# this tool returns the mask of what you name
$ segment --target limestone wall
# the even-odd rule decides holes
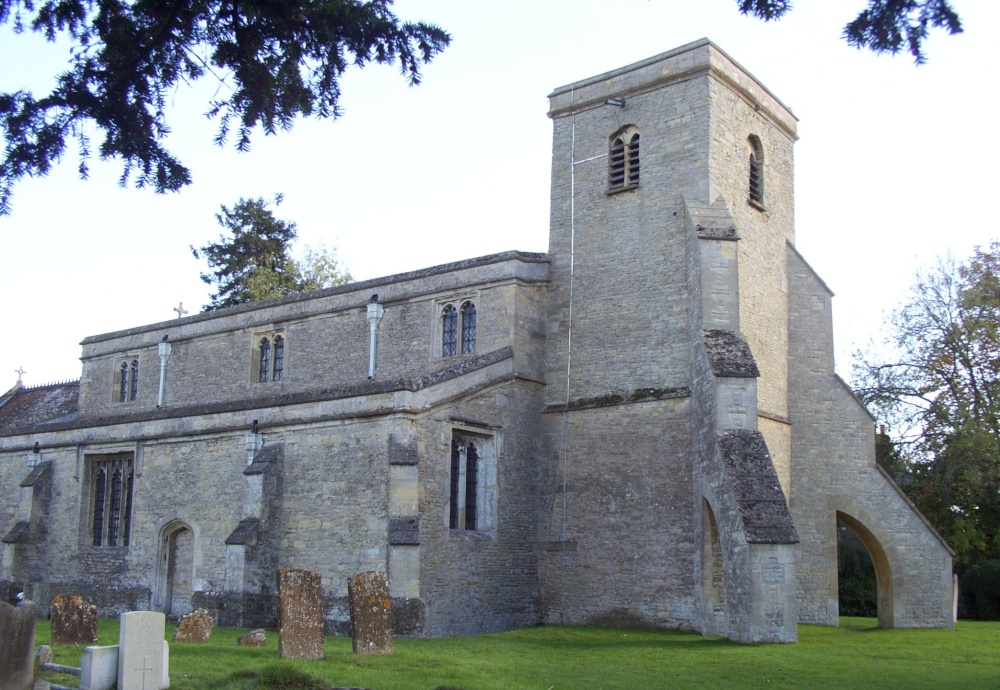
[[[547,265],[542,255],[511,252],[305,294],[256,305],[247,305],[84,339],[80,405],[82,416],[126,415],[157,409],[160,367],[158,344],[168,336],[172,351],[167,367],[164,408],[178,408],[240,400],[261,400],[326,387],[345,386],[367,382],[369,369],[369,325],[366,306],[375,293],[386,310],[379,326],[376,378],[380,380],[415,376],[447,366],[464,357],[441,357],[440,312],[448,302],[459,308],[465,300],[472,300],[477,310],[477,354],[513,345],[518,329],[516,300],[520,298],[522,326],[529,325],[531,310],[539,311],[537,292],[547,281]],[[261,337],[285,338],[283,380],[260,383],[253,359]],[[140,361],[139,385],[136,400],[120,403],[114,377],[121,362]],[[518,368],[536,380],[541,376],[540,362],[519,348]],[[535,296],[514,298],[522,290]]]
[[[879,622],[888,627],[952,626],[952,553],[940,537],[876,464],[874,453],[874,420],[834,372],[830,292],[794,249],[789,247],[791,360],[791,401],[795,414],[792,438],[792,479],[791,508],[800,537],[798,569],[800,621],[830,625],[837,625],[837,515],[842,515],[859,528],[880,573]]]

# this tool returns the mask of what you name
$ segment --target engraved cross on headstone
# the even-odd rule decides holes
[[[177,312],[178,315],[177,318],[181,318],[185,315],[189,313],[188,311],[183,308],[183,302],[180,302],[178,307],[174,308],[173,311]]]
[[[141,667],[134,669],[142,674],[142,690],[146,690],[147,686],[146,682],[148,675],[154,671],[151,663],[147,657],[143,656],[143,662]],[[159,686],[157,679],[153,678],[152,684],[148,686],[151,689],[160,687]]]
[[[18,377],[17,384],[22,384],[22,377],[24,373],[26,373],[22,366],[18,366],[20,367],[14,371],[18,374]]]

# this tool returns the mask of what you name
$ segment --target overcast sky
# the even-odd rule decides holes
[[[410,89],[394,69],[379,67],[350,71],[343,82],[343,117],[336,121],[300,121],[291,133],[255,138],[250,154],[213,146],[214,125],[201,116],[214,87],[208,83],[177,89],[171,106],[169,147],[193,171],[194,185],[166,196],[115,185],[122,168],[115,162],[92,162],[90,181],[78,181],[72,153],[48,178],[23,181],[15,191],[13,216],[0,219],[3,252],[0,281],[6,332],[0,339],[0,394],[15,383],[20,366],[27,386],[80,377],[79,343],[84,337],[177,317],[172,309],[182,302],[192,314],[208,301],[209,288],[197,277],[204,268],[188,250],[219,237],[214,213],[241,198],[285,194],[278,216],[298,223],[301,244],[333,246],[358,280],[511,249],[546,251],[552,125],[546,116],[548,94],[555,88],[708,37],[763,82],[800,118],[795,170],[797,247],[833,290],[838,367],[846,375],[849,351],[878,333],[883,315],[901,299],[916,269],[950,251],[960,259],[1000,234],[991,206],[1000,180],[1000,138],[997,133],[995,28],[1000,25],[1000,3],[990,0],[953,0],[967,27],[964,35],[933,34],[927,44],[928,64],[917,68],[908,55],[878,57],[849,48],[839,35],[864,4],[863,0],[803,0],[780,22],[766,23],[739,15],[735,0],[543,0],[476,3],[453,0],[400,0],[394,7],[401,18],[437,23],[453,35],[453,44],[424,71],[424,84]],[[66,65],[66,53],[34,36],[16,36],[0,28],[0,92],[29,87],[38,97]]]

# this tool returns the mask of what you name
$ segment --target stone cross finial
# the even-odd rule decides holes
[[[177,318],[181,318],[185,315],[189,313],[188,311],[183,308],[183,302],[180,302],[178,307],[174,308],[173,311],[177,312],[178,315]]]
[[[22,377],[24,373],[26,373],[22,366],[18,366],[20,367],[14,371],[18,374],[18,377],[17,384],[20,385],[22,384]]]

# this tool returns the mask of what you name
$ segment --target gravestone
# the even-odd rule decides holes
[[[266,630],[259,628],[239,637],[237,641],[238,645],[248,647],[255,647],[266,646]]]
[[[115,690],[117,682],[119,645],[112,646],[90,646],[85,648],[81,657],[81,672],[79,690]]]
[[[277,574],[278,598],[278,614],[279,656],[283,658],[298,659],[324,659],[324,638],[322,586],[320,574],[300,569],[280,569]]]
[[[98,611],[97,606],[76,595],[68,596],[56,595],[50,608],[51,622],[51,636],[53,645],[95,645],[98,640]]]
[[[35,605],[27,602],[22,603],[16,608],[8,603],[0,601],[0,690],[27,690],[32,687],[34,666]]]
[[[120,632],[118,662],[119,687],[137,690],[160,690],[167,674],[165,652],[165,614],[158,612],[136,611],[122,614],[120,618]]]
[[[207,643],[210,639],[215,623],[211,615],[207,610],[200,608],[184,616],[180,620],[173,636],[173,641],[178,642]]]
[[[392,622],[387,574],[379,571],[361,572],[351,579],[348,586],[352,627],[352,645],[354,653],[364,655],[391,655],[393,651]]]

